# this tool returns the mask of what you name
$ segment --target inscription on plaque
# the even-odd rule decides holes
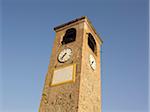
[[[59,85],[62,84],[70,82],[74,82],[75,80],[75,72],[76,68],[75,64],[73,64],[71,65],[59,68],[54,70],[53,75],[51,86]]]

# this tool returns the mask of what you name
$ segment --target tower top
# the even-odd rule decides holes
[[[96,31],[90,20],[89,20],[87,16],[83,16],[79,18],[77,18],[75,19],[63,24],[59,25],[55,27],[54,28],[54,29],[56,32],[62,28],[66,26],[70,25],[77,22],[83,21],[87,21],[87,25],[88,23],[92,29],[99,39],[102,44],[103,42],[101,38],[97,32]]]

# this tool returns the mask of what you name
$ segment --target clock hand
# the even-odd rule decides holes
[[[67,53],[66,53],[60,58],[63,59],[64,57]]]

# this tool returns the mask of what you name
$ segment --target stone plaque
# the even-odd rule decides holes
[[[54,70],[52,80],[51,86],[53,86],[66,83],[70,82],[74,82],[75,80],[75,74],[76,68],[75,64],[73,64],[71,65],[59,68]]]

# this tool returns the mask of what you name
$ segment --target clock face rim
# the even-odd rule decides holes
[[[72,49],[71,48],[65,48],[64,49],[60,51],[57,58],[60,63],[62,63],[66,62],[71,58],[72,54]],[[60,55],[61,57],[61,53],[62,53],[66,50],[67,52],[67,49],[71,50],[70,51],[70,54],[67,54],[70,56],[65,60],[61,60]]]
[[[96,68],[96,62],[95,58],[91,53],[89,56],[89,62],[90,66],[92,69],[93,70],[97,69]],[[92,65],[91,62],[93,59],[94,63]],[[94,64],[95,64],[95,65],[94,66]]]

